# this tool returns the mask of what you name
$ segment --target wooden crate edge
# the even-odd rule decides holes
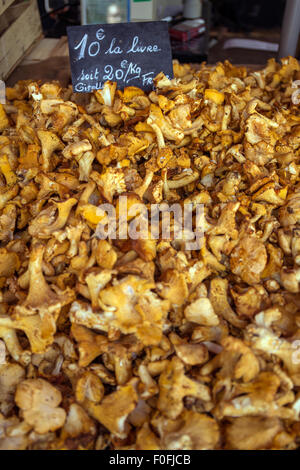
[[[7,8],[13,4],[15,0],[0,0],[0,17],[7,9]]]
[[[23,60],[26,55],[30,53],[39,41],[43,39],[43,34],[41,33],[39,37],[36,38],[33,42],[27,49],[24,53],[19,59],[4,76],[3,79],[4,81],[7,80],[12,73],[20,64]]]
[[[38,7],[36,0],[29,0],[27,8],[23,12],[16,20],[3,34],[0,39],[0,46],[2,42],[2,52],[4,53],[2,58],[0,58],[0,63],[1,63],[6,60],[6,64],[1,75],[1,79],[5,80],[18,64],[24,57],[36,40],[41,37],[42,33],[42,29]],[[5,51],[8,53],[11,47],[8,45],[6,48],[5,44],[9,44],[12,37],[13,33],[16,29],[18,30],[24,21],[26,21],[27,29],[28,30],[29,23],[28,18],[31,18],[35,23],[35,27],[32,29],[25,42],[24,47],[18,48],[13,61],[12,60],[10,64],[5,58]],[[18,40],[20,36],[17,32]]]

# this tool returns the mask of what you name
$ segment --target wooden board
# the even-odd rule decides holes
[[[16,0],[0,0],[0,16],[12,3]]]
[[[64,36],[59,39],[53,38],[44,38],[36,44],[36,45],[30,52],[23,60],[21,65],[37,64],[37,62],[46,60],[52,57],[68,57],[68,45],[67,38],[68,37]]]
[[[60,39],[52,38],[42,38],[44,39],[40,40],[30,52],[30,53],[26,55],[22,62],[22,65],[34,64],[37,62],[42,61],[51,56],[52,51],[57,44],[58,40]]]
[[[42,31],[39,12],[37,5],[36,0],[32,0],[29,3],[24,1],[24,6],[22,12],[19,16],[3,34],[0,38],[0,79],[6,79],[15,66],[28,50],[36,39],[41,35]]]
[[[31,50],[30,52],[15,69],[10,75],[6,81],[7,86],[13,86],[17,81],[27,79],[46,81],[57,80],[64,86],[68,85],[70,81],[70,73],[67,36],[59,39],[49,38],[44,38],[38,42]]]

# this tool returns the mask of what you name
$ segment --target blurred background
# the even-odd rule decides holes
[[[199,64],[204,61],[211,64],[228,59],[233,63],[259,67],[272,57],[280,58],[289,55],[300,57],[299,37],[300,23],[300,0],[112,0],[0,0],[0,78],[6,80],[9,76],[11,81],[34,74],[47,73],[48,78],[59,78],[64,82],[69,77],[68,48],[66,28],[74,25],[164,20],[168,23],[173,57],[181,62]]]
[[[118,0],[114,1],[104,0],[38,0],[43,30],[46,37],[60,37],[66,34],[66,27],[75,24],[104,23],[113,23],[123,21],[165,20],[169,22],[174,57],[180,60],[194,62],[205,60],[211,63],[228,58],[234,62],[243,63],[263,63],[277,51],[280,38],[280,33],[285,7],[285,0],[181,0]],[[193,25],[191,20],[202,18],[205,23]],[[246,42],[239,39],[249,39]],[[260,43],[256,41],[266,42],[267,44]]]

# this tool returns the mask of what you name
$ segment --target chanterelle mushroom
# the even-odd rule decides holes
[[[16,391],[15,399],[17,406],[21,409],[25,421],[38,433],[44,434],[50,431],[54,431],[62,427],[66,418],[66,411],[58,406],[62,399],[61,392],[43,379],[28,379],[19,384]]]
[[[203,64],[197,68],[174,61],[173,80],[162,73],[153,78],[153,90],[148,93],[130,84],[121,90],[114,81],[105,82],[102,89],[80,95],[54,81],[47,84],[25,79],[6,89],[6,101],[0,111],[0,449],[190,450],[207,449],[295,449],[299,447],[300,387],[300,128],[299,105],[294,103],[300,72],[299,61],[289,56],[279,63],[271,58],[263,69],[252,71],[225,61],[212,66]]]

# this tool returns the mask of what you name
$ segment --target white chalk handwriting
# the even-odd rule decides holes
[[[102,88],[104,82],[109,80],[121,82],[125,85],[128,85],[132,80],[141,79],[144,87],[152,84],[154,72],[143,73],[142,68],[136,63],[127,60],[123,60],[116,66],[108,64],[103,67],[96,67],[87,71],[83,68],[77,78],[77,82],[74,88],[74,92],[90,92],[94,90]]]
[[[102,53],[106,55],[124,54],[142,54],[147,53],[151,54],[161,52],[161,48],[156,44],[147,44],[143,43],[139,36],[134,36],[128,49],[124,52],[120,43],[123,41],[114,37],[111,39],[108,47],[102,46],[102,41],[106,38],[104,30],[101,27],[96,33],[96,41],[92,38],[89,37],[88,33],[85,33],[80,40],[74,47],[74,50],[78,50],[77,60],[85,59],[85,56],[94,57]]]
[[[118,82],[119,86],[126,86],[137,85],[150,90],[154,85],[153,80],[160,67],[160,60],[163,42],[159,39],[158,35],[141,32],[133,29],[131,34],[125,36],[109,30],[105,25],[101,25],[94,29],[86,29],[76,34],[70,46],[71,58],[73,87],[75,92],[91,92],[97,89],[101,89],[106,81],[114,81]]]

